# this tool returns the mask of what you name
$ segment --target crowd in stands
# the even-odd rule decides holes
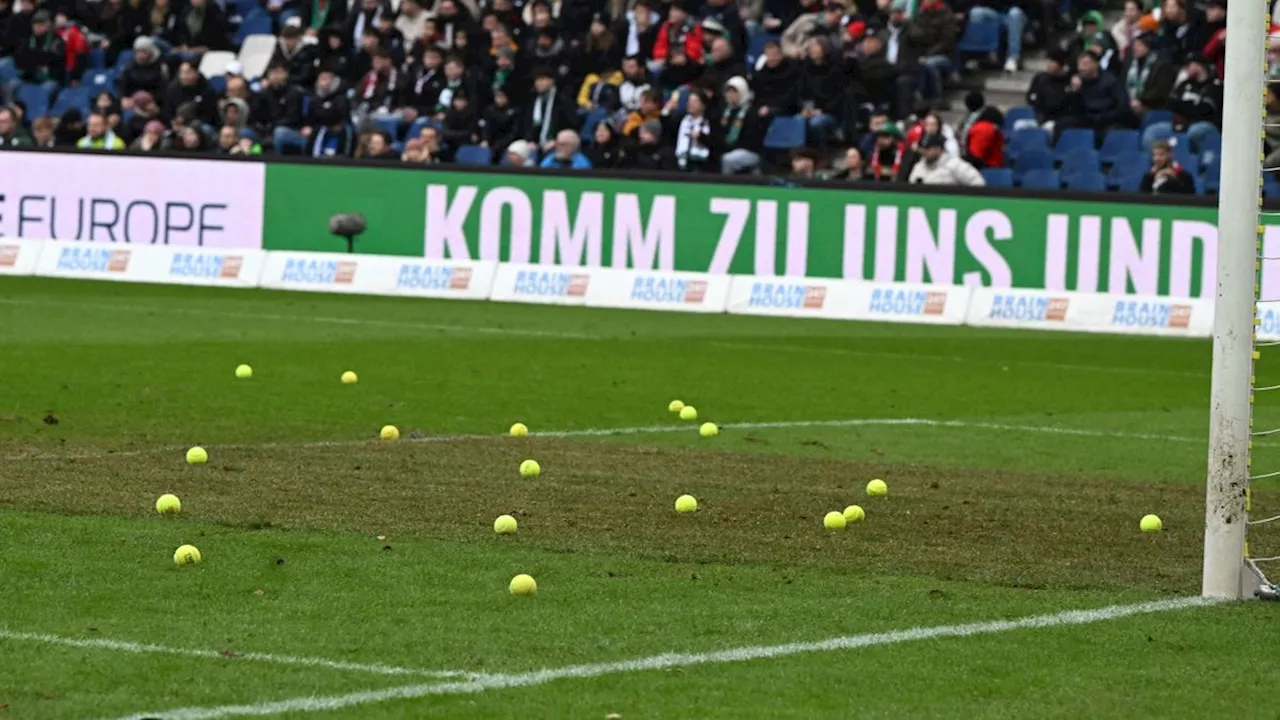
[[[1226,0],[1164,0],[1157,8],[1126,0],[1122,19],[1109,28],[1091,4],[1061,0],[825,0],[0,0],[0,146],[210,154],[277,154],[409,164],[494,164],[575,170],[616,169],[721,174],[771,173],[803,179],[1124,190],[1163,193],[1214,192],[1220,147]],[[1048,50],[1048,66],[1027,87],[1025,106],[992,107],[978,91],[967,92],[962,122],[948,126],[935,111],[975,67],[1016,73],[1028,48]],[[1268,129],[1267,150],[1280,165],[1280,134]]]

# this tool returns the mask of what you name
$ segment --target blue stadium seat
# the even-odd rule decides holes
[[[221,96],[225,93],[227,85],[227,77],[224,75],[217,75],[207,78],[210,84],[210,85],[217,94]]]
[[[82,115],[86,117],[89,113],[92,99],[92,90],[87,86],[83,84],[79,86],[64,88],[58,94],[55,101],[49,111],[50,116],[60,117],[67,109],[74,108],[79,109]]]
[[[15,99],[21,102],[26,107],[26,115],[29,119],[48,115],[51,98],[47,89],[40,85],[34,84],[23,84],[18,86],[14,94]]]
[[[397,118],[378,118],[373,121],[378,129],[385,133],[389,136],[391,143],[400,139],[400,129],[401,121]]]
[[[1141,172],[1137,172],[1125,175],[1121,178],[1117,188],[1121,192],[1126,192],[1135,193],[1140,192],[1140,187],[1146,173],[1146,169]]]
[[[1020,154],[1014,164],[1013,171],[1016,183],[1020,184],[1025,175],[1030,171],[1041,170],[1053,170],[1053,156],[1047,148],[1031,148]]]
[[[1014,131],[1010,137],[1005,149],[1005,154],[1014,160],[1026,150],[1035,149],[1049,149],[1049,133],[1040,128],[1026,128]]]
[[[1167,110],[1148,110],[1142,115],[1140,129],[1144,130],[1149,126],[1156,123],[1165,122],[1172,122],[1173,118],[1172,112]]]
[[[420,136],[422,129],[430,125],[434,127],[435,123],[430,118],[424,117],[420,117],[412,123],[404,136],[405,140],[418,138]]]
[[[780,41],[780,36],[776,34],[760,32],[752,35],[748,42],[746,53],[747,67],[749,69],[753,68],[756,61],[763,53],[764,47],[770,41]]]
[[[237,47],[241,46],[248,35],[261,34],[273,35],[273,22],[271,16],[260,7],[254,7],[253,9],[245,13],[240,27],[236,30],[233,40],[233,45]]]
[[[997,22],[981,22],[969,21],[966,26],[956,46],[957,55],[998,53],[1000,46],[1002,31],[1001,24]]]
[[[1069,190],[1102,192],[1106,190],[1106,184],[1102,175],[1098,172],[1081,172],[1066,177],[1066,185]]]
[[[134,56],[134,52],[130,48],[125,50],[122,50],[118,56],[114,67],[117,72],[121,71],[133,62]]]
[[[1185,133],[1176,133],[1168,138],[1172,146],[1173,154],[1176,161],[1185,165],[1189,163],[1193,160],[1198,160],[1189,140]]]
[[[592,144],[594,141],[594,133],[598,124],[608,117],[608,111],[602,108],[598,108],[586,114],[580,133],[583,144]]]
[[[1216,194],[1220,191],[1221,162],[1220,155],[1206,163],[1202,169],[1204,180],[1204,188],[1206,192]],[[1266,173],[1267,176],[1273,173]]]
[[[1048,169],[1036,169],[1028,172],[1023,176],[1021,185],[1024,189],[1045,190],[1056,190],[1061,189],[1061,179],[1059,174],[1056,170]]]
[[[0,87],[18,79],[19,74],[15,64],[10,58],[6,58],[6,62],[0,64]]]
[[[1014,186],[1014,178],[1013,171],[1008,168],[986,168],[981,171],[988,187],[999,188],[1009,188]]]
[[[1015,106],[1010,108],[1005,112],[1004,125],[1003,129],[1006,136],[1012,135],[1016,129],[1019,121],[1030,120],[1034,121],[1035,117],[1034,109],[1028,106]]]
[[[94,48],[89,52],[87,66],[88,70],[98,70],[107,68],[106,62],[107,58],[106,50],[101,48]]]
[[[1150,161],[1149,154],[1138,150],[1123,153],[1117,157],[1111,166],[1107,182],[1110,187],[1119,187],[1124,177],[1137,173],[1140,177],[1149,169]]]
[[[492,156],[489,148],[478,145],[469,144],[460,146],[457,151],[454,159],[457,164],[464,165],[488,165],[492,164]]]
[[[1140,135],[1137,130],[1121,129],[1114,129],[1107,132],[1104,138],[1099,154],[1100,162],[1105,165],[1112,165],[1118,157],[1127,152],[1140,151]]]
[[[1100,173],[1100,167],[1099,152],[1091,149],[1079,149],[1064,157],[1062,164],[1062,173],[1064,177],[1082,173]]]
[[[1267,199],[1273,199],[1280,198],[1280,179],[1275,178],[1274,173],[1265,173],[1262,190],[1263,196]]]
[[[1062,162],[1068,155],[1086,149],[1093,151],[1096,146],[1096,136],[1092,129],[1073,128],[1062,131],[1054,147],[1054,156],[1057,161]]]
[[[82,80],[82,84],[90,89],[91,93],[95,96],[102,92],[110,92],[114,97],[117,93],[117,87],[116,83],[117,75],[116,71],[112,69],[102,69],[100,70],[91,70],[86,73]]]
[[[771,150],[789,150],[804,146],[806,135],[806,125],[804,119],[798,116],[779,116],[774,118],[767,131],[763,143],[764,147]]]

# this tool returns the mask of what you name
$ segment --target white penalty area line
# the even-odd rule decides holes
[[[139,654],[156,654],[180,656],[194,658],[254,662],[320,668],[341,671],[366,673],[389,676],[411,676],[441,679],[456,678],[473,678],[474,674],[457,671],[432,671],[378,664],[366,664],[338,661],[326,659],[229,650],[219,651],[174,647],[101,638],[81,638],[51,634],[20,632],[0,629],[0,641],[28,642],[86,649],[94,649]]]
[[[719,425],[722,431],[738,431],[782,429],[882,427],[909,427],[1029,433],[1092,438],[1109,438],[1144,441],[1191,443],[1207,443],[1206,437],[1099,430],[1052,426],[1025,425],[971,420],[946,420],[908,417],[904,418],[861,418],[837,420],[750,422]],[[691,426],[674,424],[609,428],[592,428],[530,432],[530,437],[560,439],[680,433],[691,432]],[[109,452],[16,455],[2,458],[6,461],[51,461],[84,460],[129,457],[186,450],[186,446],[164,446],[149,449]],[[252,443],[211,445],[207,447],[225,450],[319,449],[381,444],[378,439],[289,443]],[[505,435],[467,434],[450,434],[401,439],[402,443],[442,443],[507,439]]]
[[[145,720],[149,718],[168,720],[210,720],[222,718],[339,710],[368,704],[445,695],[476,694],[491,690],[502,690],[531,687],[565,679],[589,679],[612,674],[663,670],[672,668],[778,658],[809,653],[840,651],[937,639],[970,637],[1015,631],[1083,625],[1146,614],[1209,606],[1223,601],[1196,597],[1190,597],[1085,610],[1076,610],[1017,619],[931,627],[920,627],[897,631],[837,637],[819,641],[747,647],[708,653],[672,653],[616,662],[575,665],[510,674],[481,674],[466,680],[395,687],[327,697],[302,697],[281,701],[212,707],[192,707],[131,715],[119,720]]]

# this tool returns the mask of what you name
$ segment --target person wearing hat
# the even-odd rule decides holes
[[[760,166],[764,135],[767,128],[767,119],[760,116],[753,103],[753,95],[745,77],[735,76],[728,80],[723,89],[723,109],[721,113],[720,124],[722,131],[722,143],[721,170],[723,174],[730,175],[756,170]]]
[[[907,148],[902,131],[896,123],[886,122],[873,132],[875,139],[869,154],[871,160],[867,165],[867,179],[873,182],[894,182],[903,180],[904,162],[907,158]]]
[[[142,132],[138,135],[128,149],[138,152],[156,152],[168,148],[167,129],[162,121],[156,120],[150,120],[145,125]]]
[[[48,10],[40,9],[31,16],[30,35],[17,46],[14,60],[23,83],[41,85],[52,95],[66,82],[68,73],[66,46],[60,37],[53,31],[52,19]]]
[[[1055,123],[1065,117],[1068,109],[1067,103],[1071,80],[1071,63],[1068,51],[1061,48],[1054,48],[1049,52],[1045,71],[1039,73],[1033,78],[1026,95],[1027,103],[1035,112],[1036,124],[1051,132]]]
[[[519,167],[533,167],[532,157],[534,150],[529,142],[524,140],[515,140],[508,145],[505,151],[501,164],[506,166]]]
[[[940,185],[975,187],[985,186],[985,181],[981,173],[969,163],[945,151],[945,140],[940,134],[925,135],[918,148],[920,158],[911,169],[908,179],[909,184]]]
[[[1133,37],[1130,49],[1130,58],[1123,64],[1121,76],[1134,113],[1139,117],[1149,109],[1161,109],[1166,106],[1178,74],[1178,68],[1171,63],[1163,61],[1153,49],[1156,39],[1150,33],[1139,33]]]
[[[547,152],[555,147],[557,135],[561,130],[572,129],[579,124],[571,103],[565,94],[560,93],[556,85],[554,71],[546,66],[540,66],[533,71],[533,92],[527,102],[521,129],[522,136],[539,148]]]
[[[661,121],[647,120],[641,124],[637,134],[638,142],[626,155],[624,166],[628,169],[647,171],[673,171],[678,169],[673,151],[663,144],[664,129]]]
[[[700,11],[703,27],[708,30],[718,27],[720,36],[725,39],[733,50],[733,57],[739,61],[744,60],[750,36],[743,18],[743,3],[732,0],[706,0]]]
[[[1221,132],[1223,100],[1223,83],[1209,71],[1207,62],[1202,56],[1192,55],[1187,58],[1181,74],[1182,80],[1175,85],[1167,106],[1173,113],[1173,122],[1158,122],[1150,124],[1143,132],[1143,148],[1149,148],[1158,139],[1168,136],[1172,133],[1186,133],[1193,149],[1198,152],[1202,150],[1208,140]]]
[[[161,61],[161,54],[155,41],[148,37],[138,37],[133,43],[134,56],[132,61],[126,66],[117,79],[117,87],[121,97],[128,98],[140,91],[145,91],[158,98],[164,98],[169,82],[169,70],[167,65]]]
[[[699,23],[693,21],[690,10],[696,3],[686,0],[678,0],[669,5],[667,20],[660,25],[653,49],[653,58],[656,63],[666,64],[676,48],[683,48],[685,55],[691,64],[702,65],[704,58],[704,44],[703,29]]]

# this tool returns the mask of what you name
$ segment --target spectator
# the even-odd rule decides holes
[[[588,149],[586,154],[592,168],[599,169],[615,169],[621,167],[623,160],[623,153],[621,145],[621,138],[617,128],[613,121],[606,120],[597,124],[594,133],[594,141]]]
[[[305,35],[323,40],[324,31],[345,26],[348,12],[348,3],[344,0],[305,0],[299,5],[301,25]]]
[[[95,113],[89,116],[86,135],[75,144],[78,149],[122,150],[126,147],[124,142],[111,131],[108,125],[107,120],[103,115]]]
[[[966,22],[995,23],[1001,25],[1005,32],[1005,41],[1006,57],[1004,68],[1006,73],[1014,73],[1020,68],[1021,49],[1028,20],[1026,12],[1015,2],[1008,0],[977,0],[965,15]]]
[[[23,148],[30,148],[35,146],[33,140],[19,124],[15,112],[10,108],[0,106],[0,149]]]
[[[287,24],[281,30],[270,62],[270,66],[283,65],[287,70],[287,81],[298,86],[310,86],[314,81],[315,46],[303,42],[302,28],[294,24]]]
[[[480,138],[478,131],[479,119],[470,95],[463,88],[451,94],[451,103],[442,120],[441,133],[443,142],[454,148],[460,145],[478,143]]]
[[[205,124],[213,124],[218,118],[218,95],[207,79],[200,74],[194,61],[186,60],[179,65],[178,77],[170,83],[164,95],[165,99],[163,107],[169,112],[174,112],[177,107],[188,102],[195,105],[198,119]]]
[[[800,95],[802,109],[801,114],[806,122],[809,143],[818,147],[821,152],[825,152],[832,135],[846,124],[843,117],[844,108],[845,74],[839,57],[832,57],[825,40],[816,38],[808,41],[805,51],[807,56],[802,65]]]
[[[160,108],[151,94],[145,91],[139,91],[132,96],[131,101],[133,110],[132,115],[124,124],[123,135],[130,140],[140,137],[143,133],[147,125],[159,119],[160,115]],[[102,114],[110,117],[111,109]]]
[[[934,101],[940,98],[944,90],[944,82],[951,71],[952,58],[955,52],[957,31],[954,14],[942,0],[922,0],[914,17],[907,24],[906,34],[910,53],[918,61],[917,90],[924,99]],[[902,0],[894,0],[893,7],[897,7]]]
[[[396,103],[403,95],[403,76],[395,66],[390,55],[385,48],[377,47],[372,53],[372,61],[370,69],[361,79],[355,90],[354,99],[356,103],[355,112],[358,117],[371,116],[375,118],[401,119],[403,114],[395,110]]]
[[[54,17],[56,34],[62,40],[66,50],[65,60],[68,80],[77,81],[81,78],[86,64],[89,47],[85,34],[76,23],[72,22],[65,10],[59,10]]]
[[[556,139],[560,131],[573,128],[577,121],[571,106],[555,85],[555,72],[549,68],[544,66],[534,71],[534,94],[529,103],[523,121],[522,132],[524,137],[543,150],[549,150],[556,145]]]
[[[699,12],[704,26],[710,21],[723,28],[723,39],[727,42],[733,53],[734,58],[739,61],[743,59],[749,39],[749,34],[744,19],[744,14],[748,9],[733,0],[707,0]],[[712,86],[713,90],[719,86]]]
[[[394,26],[406,40],[419,38],[430,14],[424,11],[419,0],[402,0],[399,14],[395,21]]]
[[[1174,160],[1171,146],[1168,141],[1158,140],[1151,144],[1152,162],[1151,169],[1145,174],[1139,188],[1141,193],[1154,194],[1196,194],[1194,178]]]
[[[584,67],[595,70],[599,70],[601,75],[611,75],[617,72],[623,57],[623,49],[610,30],[607,16],[598,12],[591,17],[586,38],[581,48],[581,61]]]
[[[538,166],[545,169],[561,169],[584,170],[592,169],[591,162],[580,152],[580,139],[577,133],[572,130],[561,130],[556,136],[552,152],[546,155]]]
[[[797,180],[808,181],[816,179],[819,157],[817,153],[807,148],[798,148],[792,152],[790,160],[790,177]]]
[[[43,86],[52,96],[68,79],[66,58],[67,49],[61,38],[54,32],[49,11],[41,9],[31,15],[30,35],[18,46],[15,58],[15,64],[20,73],[21,82]]]
[[[143,16],[140,26],[136,34],[152,37],[159,43],[163,42],[166,49],[174,43],[177,33],[177,26],[178,18],[173,9],[170,0],[152,0],[149,10],[141,6],[140,0],[129,0],[131,6],[138,5],[138,10]]]
[[[387,134],[381,131],[363,133],[359,138],[354,157],[358,159],[380,161],[400,161],[400,156],[391,147],[391,143]]]
[[[623,40],[623,51],[626,56],[635,57],[646,63],[653,61],[654,56],[653,52],[662,18],[653,8],[652,0],[638,0],[626,14],[626,18],[616,35]],[[651,65],[647,68],[651,70],[661,65]]]
[[[942,135],[925,135],[919,146],[920,160],[913,166],[908,180],[912,184],[941,185],[955,185],[969,187],[978,187],[985,186],[985,181],[981,173],[970,164],[961,159],[946,152],[945,148],[946,142]]]
[[[922,106],[916,114],[921,119],[906,133],[906,139],[909,149],[916,149],[925,136],[938,135],[943,137],[946,143],[944,148],[948,154],[958,157],[962,157],[961,148],[954,130],[949,126],[945,125],[937,115],[927,106]],[[975,95],[981,103],[981,93],[971,92],[966,98],[966,102],[973,102]]]
[[[432,46],[423,50],[421,59],[412,63],[407,73],[407,80],[402,88],[401,109],[402,120],[412,123],[419,117],[430,117],[435,114],[441,92],[445,86],[444,57],[441,48]]]
[[[320,35],[315,56],[313,60],[314,75],[318,76],[320,69],[328,69],[335,73],[338,79],[345,83],[350,83],[363,74],[356,67],[349,56],[348,48],[343,30],[338,28],[326,28]]]
[[[1103,17],[1101,13],[1096,11],[1090,11],[1084,14],[1079,24],[1078,34],[1073,44],[1073,50],[1078,59],[1078,55],[1086,53],[1093,53],[1104,71],[1109,69],[1116,56],[1116,50],[1112,36],[1103,30]]]
[[[661,121],[647,120],[640,125],[637,134],[638,142],[632,151],[627,153],[626,168],[645,171],[666,171],[678,169],[674,157],[670,150],[661,144],[663,133]]]
[[[507,146],[502,164],[507,166],[518,167],[534,167],[533,157],[534,149],[528,141],[520,139],[512,142]]]
[[[257,134],[250,128],[241,128],[238,133],[238,141],[236,147],[232,149],[231,154],[236,155],[260,155],[263,147],[259,144]]]
[[[690,172],[713,172],[719,165],[719,154],[721,141],[720,128],[706,112],[706,104],[701,95],[693,94],[688,99],[686,109],[679,121],[676,132],[675,154],[677,166],[680,170]]]
[[[1005,138],[1003,133],[1004,117],[997,107],[985,105],[983,101],[978,109],[971,114],[972,121],[965,124],[960,139],[964,152],[955,156],[961,157],[978,169],[1004,167],[1004,156]]]
[[[13,67],[11,57],[15,52],[21,41],[24,30],[18,14],[13,9],[11,0],[0,0],[0,67]],[[0,90],[5,90],[1,86]]]
[[[1264,170],[1272,170],[1280,168],[1280,123],[1272,122],[1264,122],[1263,126],[1264,134],[1264,151],[1266,155],[1263,164]],[[1266,110],[1268,118],[1280,117],[1280,98],[1274,84],[1268,84],[1266,91]]]
[[[844,168],[832,175],[832,179],[837,180],[843,180],[851,182],[863,181],[865,172],[862,153],[858,147],[848,147],[844,156]]]
[[[207,151],[209,144],[205,135],[194,126],[187,126],[177,132],[178,138],[178,145],[172,149],[178,152],[184,153],[199,154]]]
[[[290,70],[287,62],[277,60],[268,68],[266,82],[251,104],[249,124],[258,132],[259,136],[273,137],[276,127],[296,132],[302,127],[302,93],[295,85],[289,84]]]
[[[1129,59],[1124,63],[1122,76],[1132,111],[1140,118],[1148,109],[1164,109],[1167,105],[1179,71],[1171,64],[1163,61],[1151,50],[1156,38],[1147,33],[1140,33],[1132,38]]]
[[[900,128],[894,123],[886,123],[875,131],[875,140],[871,151],[867,179],[876,182],[896,182],[904,180],[903,165],[907,150]]]
[[[751,87],[760,116],[794,115],[799,109],[800,67],[793,61],[784,57],[779,43],[770,41],[764,46],[763,61],[756,69],[752,79]]]
[[[480,130],[481,145],[489,148],[496,153],[510,146],[517,136],[520,120],[518,110],[512,106],[505,90],[499,89],[494,92],[492,104],[484,110],[478,122]]]
[[[1126,61],[1131,58],[1131,51],[1133,42],[1142,31],[1139,24],[1143,16],[1142,0],[1125,0],[1122,18],[1112,26],[1111,31],[1112,40],[1120,55],[1121,59]]]
[[[237,128],[232,125],[225,125],[220,128],[216,145],[215,152],[219,154],[232,154],[237,148],[239,144],[239,134]]]
[[[746,79],[740,76],[729,79],[723,90],[723,111],[720,125],[723,129],[721,173],[729,175],[756,170],[760,166],[764,135],[767,129],[767,119],[760,116],[753,104],[753,97]]]
[[[700,24],[693,21],[688,7],[692,4],[687,0],[677,0],[669,5],[667,18],[659,28],[653,49],[653,61],[661,67],[668,63],[670,56],[681,48],[690,63],[702,65],[704,55],[703,30]]]
[[[698,80],[699,87],[703,89],[705,96],[714,97],[731,77],[745,77],[747,73],[745,66],[734,54],[734,49],[726,38],[718,38],[711,42],[711,51],[706,64]]]
[[[638,109],[629,114],[623,125],[622,134],[626,137],[635,139],[643,123],[649,121],[661,121],[663,108],[661,96],[656,90],[645,90],[641,95]]]
[[[676,92],[688,92],[695,81],[699,79],[703,69],[702,65],[692,62],[682,48],[675,48],[671,52],[661,72],[658,76],[659,88],[670,95]]]
[[[223,11],[217,3],[206,0],[186,0],[186,6],[176,26],[173,40],[174,50],[181,55],[199,55],[211,50],[220,50],[226,48],[229,31]]]
[[[151,120],[145,124],[143,129],[132,143],[128,149],[138,152],[156,152],[168,149],[167,131],[163,123],[158,120]]]
[[[622,73],[612,65],[604,65],[599,73],[591,72],[584,77],[577,96],[577,104],[580,109],[588,112],[598,109],[602,109],[611,113],[616,112],[621,105],[619,97],[618,87],[623,78]]]
[[[31,133],[34,147],[38,149],[50,149],[55,147],[55,119],[48,117],[40,117],[33,120]]]
[[[423,141],[427,161],[431,163],[441,163],[448,159],[443,143],[442,137],[440,131],[434,126],[428,125],[421,128],[419,136],[419,139]]]
[[[1037,74],[1033,79],[1026,95],[1027,104],[1035,110],[1035,119],[1037,124],[1052,133],[1056,124],[1066,116],[1072,81],[1068,53],[1060,48],[1049,52],[1046,71]]]
[[[1098,56],[1091,52],[1084,52],[1077,60],[1077,74],[1071,78],[1067,95],[1066,116],[1061,119],[1062,126],[1078,128],[1089,128],[1101,132],[1112,127],[1124,127],[1132,124],[1132,114],[1123,84],[1111,75],[1101,73]]]
[[[103,91],[96,96],[91,107],[91,112],[96,112],[104,116],[107,120],[108,126],[114,130],[118,127],[122,118],[122,110],[121,103],[116,100],[109,92]]]
[[[1223,88],[1222,81],[1208,71],[1207,63],[1202,56],[1191,56],[1184,67],[1181,80],[1174,87],[1168,106],[1174,115],[1172,123],[1162,122],[1149,125],[1143,135],[1144,147],[1150,147],[1153,141],[1172,132],[1186,132],[1194,149],[1202,149],[1209,138],[1220,133],[1222,118]]]
[[[624,118],[640,109],[642,94],[652,86],[653,80],[643,62],[639,56],[629,56],[622,61],[622,80],[618,87],[618,91],[620,107],[619,115]]]
[[[245,101],[239,98],[226,98],[218,103],[218,125],[229,125],[235,128],[237,132],[245,127],[248,121],[250,112],[248,105]]]
[[[86,127],[81,110],[77,108],[67,108],[56,124],[54,131],[54,146],[59,147],[74,147],[85,134]]]
[[[816,7],[815,11],[800,15],[784,32],[781,39],[781,48],[785,56],[797,59],[804,59],[808,53],[808,46],[812,40],[823,40],[827,48],[839,54],[847,37],[843,20],[846,10],[844,3],[839,0],[827,0],[821,5]]]
[[[909,85],[905,87],[899,81],[900,69],[888,59],[886,52],[885,35],[868,34],[863,39],[855,59],[860,72],[862,85],[873,107],[893,108],[896,117],[904,117],[912,99],[913,91]]]
[[[140,91],[148,92],[154,97],[164,97],[169,83],[169,74],[167,66],[160,61],[160,53],[155,41],[148,37],[139,37],[133,42],[134,58],[122,72],[118,82],[120,97],[129,97]]]

